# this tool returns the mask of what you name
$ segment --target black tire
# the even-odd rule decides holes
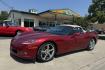
[[[55,45],[54,44],[50,42],[45,42],[47,43],[42,44],[38,50],[37,57],[37,61],[42,62],[46,62],[51,61],[54,57],[56,50],[55,49]],[[48,47],[49,45],[49,49]],[[46,47],[47,47],[47,48],[46,49]]]
[[[95,45],[96,44],[95,39],[91,39],[89,42],[89,44],[87,48],[87,50],[91,51],[92,50],[94,49]]]

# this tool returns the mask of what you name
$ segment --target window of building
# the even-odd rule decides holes
[[[18,19],[18,23],[21,27],[21,19]]]
[[[15,22],[18,26],[21,26],[21,19],[16,19]]]
[[[40,21],[39,24],[40,27],[46,27],[47,25],[47,23],[44,23]]]
[[[34,20],[32,19],[24,19],[24,26],[27,27],[33,27],[34,25]]]
[[[52,22],[50,22],[44,23],[40,21],[39,24],[40,27],[53,27],[57,25],[61,25],[60,24]]]

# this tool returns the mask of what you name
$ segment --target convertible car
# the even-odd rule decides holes
[[[78,50],[83,49],[93,50],[95,45],[97,42],[97,34],[94,32],[86,32],[82,27],[75,25],[62,25],[54,27],[53,27],[49,29],[45,32],[33,32],[23,33],[19,35],[14,37],[11,41],[10,50],[10,54],[16,56],[20,58],[26,59],[39,60],[43,62],[45,62],[49,61],[53,59],[55,55],[57,55],[69,52]]]
[[[24,27],[17,26],[15,23],[7,22],[9,23],[0,23],[0,35],[11,36],[15,36],[23,32],[28,32],[34,30],[32,28]]]

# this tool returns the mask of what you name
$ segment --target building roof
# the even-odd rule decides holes
[[[80,17],[80,15],[79,14],[75,12],[70,9],[51,9],[53,10],[48,10],[37,14],[40,14],[38,15],[49,13],[54,13],[66,15],[71,16],[76,16]]]
[[[21,13],[25,14],[34,15],[40,15],[48,13],[54,13],[66,15],[71,16],[72,15],[77,16],[81,16],[79,14],[75,12],[70,9],[51,9],[53,10],[49,10],[42,12],[41,12],[37,14],[28,12],[16,10],[11,10],[10,13],[13,12]]]
[[[39,15],[37,14],[28,12],[16,10],[11,10],[9,14],[12,12],[15,12],[24,14],[35,15]]]

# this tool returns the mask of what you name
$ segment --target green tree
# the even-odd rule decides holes
[[[88,18],[92,21],[90,22],[95,22],[104,23],[105,21],[105,0],[92,0],[92,5],[90,5],[88,11],[89,13]]]
[[[87,16],[83,17],[73,17],[73,21],[72,19],[73,24],[79,25],[83,27],[88,27],[88,26],[90,22],[87,18]]]
[[[6,11],[1,11],[0,16],[0,22],[1,22],[7,19],[8,17],[8,12]]]

